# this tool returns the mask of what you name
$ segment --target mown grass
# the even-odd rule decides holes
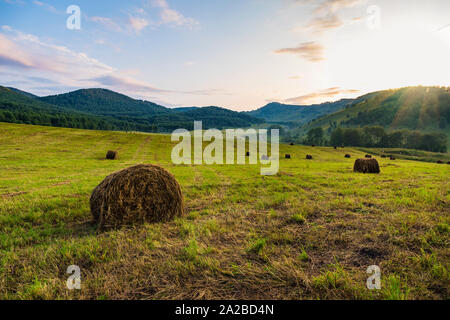
[[[292,146],[282,145],[280,154],[291,153],[292,160],[281,159],[280,172],[275,176],[260,176],[260,165],[175,166],[170,159],[172,145],[169,136],[132,133],[101,132],[19,125],[0,124],[0,299],[357,299],[449,299],[449,238],[450,210],[449,165],[378,158],[382,172],[378,176],[352,173],[353,160],[365,154],[355,149]],[[187,215],[170,223],[145,225],[99,233],[92,221],[89,209],[89,196],[94,187],[109,173],[139,163],[150,163],[161,165],[174,174],[183,188]],[[382,290],[369,291],[365,286],[367,267],[374,264],[381,266]],[[70,291],[66,289],[67,269],[71,264],[81,267],[82,289]],[[102,160],[109,149],[118,150],[120,159],[114,161]],[[314,161],[304,161],[306,153],[313,155]],[[349,152],[353,159],[343,158]]]

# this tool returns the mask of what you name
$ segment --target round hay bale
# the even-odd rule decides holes
[[[306,155],[306,159],[308,160],[312,160],[313,159],[312,155]]]
[[[147,222],[153,223],[173,220],[175,217],[182,216],[184,211],[183,198],[180,186],[174,176],[164,169],[155,165],[141,164],[114,173],[108,176],[94,189],[90,199],[90,208],[94,219],[98,224],[100,228],[113,228],[125,225],[130,225]]]
[[[285,159],[291,159],[291,155],[289,154],[285,154]]]
[[[345,157],[346,158],[351,158],[351,155],[350,154],[346,154]]]
[[[377,160],[375,159],[369,159],[365,158],[367,159],[358,159],[355,161],[354,168],[354,172],[369,173],[380,173],[380,168]]]
[[[366,158],[370,159],[371,157],[372,159],[372,155],[368,154],[366,154],[365,157]]]
[[[106,155],[106,159],[111,160],[115,160],[117,157],[117,152],[115,151],[109,150]]]

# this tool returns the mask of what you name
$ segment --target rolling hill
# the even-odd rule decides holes
[[[15,123],[33,124],[60,127],[107,130],[129,130],[128,124],[106,117],[96,116],[59,107],[39,100],[32,95],[19,90],[0,86],[0,121],[4,122]]]
[[[292,125],[298,126],[306,123],[318,117],[332,113],[340,110],[353,101],[352,99],[343,99],[336,102],[329,102],[321,104],[307,106],[295,105],[289,105],[278,103],[270,103],[259,109],[248,112],[249,115],[263,119],[269,123],[274,123]]]
[[[83,89],[63,94],[44,97],[38,97],[17,89],[1,87],[3,93],[0,97],[0,105],[3,110],[8,110],[7,115],[0,116],[0,121],[47,125],[51,125],[56,121],[40,120],[39,114],[48,119],[48,114],[63,113],[68,117],[82,115],[86,118],[94,119],[111,125],[108,126],[69,126],[89,129],[93,128],[132,131],[155,132],[170,132],[179,128],[193,129],[193,121],[203,121],[204,128],[225,128],[248,127],[265,121],[246,114],[217,107],[171,109],[146,101],[133,99],[125,95],[104,89]],[[32,121],[18,119],[16,116],[10,116],[10,112],[15,114],[19,111],[26,114],[25,110],[31,110],[35,115]],[[59,122],[54,126],[66,126],[66,121]],[[14,100],[14,105],[9,104]]]
[[[381,91],[362,96],[346,106],[345,108],[332,114],[326,115],[312,121],[301,128],[301,132],[305,133],[314,128],[321,127],[328,132],[332,131],[335,127],[352,128],[356,128],[366,126],[381,126],[389,131],[401,129],[405,129],[423,131],[434,131],[443,132],[448,134],[450,130],[450,95],[448,88],[442,87],[408,87],[397,89]]]

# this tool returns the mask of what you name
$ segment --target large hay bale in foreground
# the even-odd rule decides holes
[[[172,174],[160,167],[152,165],[141,164],[114,173],[105,178],[94,190],[90,199],[90,208],[95,221],[99,224],[99,228],[112,228],[124,225],[131,225],[139,223],[148,222],[152,223],[169,221],[183,214],[183,198],[180,186]]]
[[[365,158],[367,159],[358,159],[355,161],[354,168],[354,172],[369,173],[380,173],[380,168],[377,160],[375,159],[369,159]]]
[[[117,152],[115,151],[109,150],[108,152],[107,150],[106,159],[111,160],[115,160],[117,157]]]

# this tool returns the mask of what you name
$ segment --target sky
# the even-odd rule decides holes
[[[0,0],[0,85],[14,87],[42,96],[63,93],[83,88],[107,88],[138,99],[148,100],[169,107],[194,106],[217,106],[239,111],[256,109],[270,102],[306,105],[356,97],[369,92],[415,85],[450,86],[450,1],[446,0],[133,0],[126,1],[112,0],[95,1],[91,0]],[[73,11],[67,12],[68,6],[77,5],[80,10],[80,28],[73,28]]]

